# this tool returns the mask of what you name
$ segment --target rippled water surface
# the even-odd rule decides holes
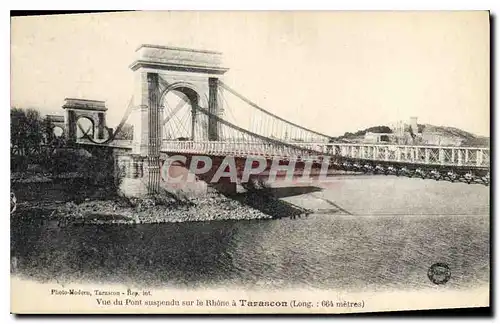
[[[11,249],[15,272],[23,276],[44,281],[68,281],[106,283],[125,283],[155,287],[231,287],[240,286],[263,288],[303,287],[341,289],[404,289],[425,288],[433,286],[427,277],[427,270],[435,262],[446,262],[452,271],[452,278],[446,285],[457,289],[489,284],[489,216],[483,200],[471,199],[471,195],[461,197],[469,200],[470,209],[476,211],[470,215],[447,215],[438,212],[431,215],[408,215],[402,212],[390,213],[391,207],[387,203],[384,212],[377,215],[355,214],[364,205],[361,198],[350,205],[347,198],[328,196],[328,188],[322,195],[344,203],[343,208],[353,211],[351,215],[320,213],[297,219],[286,218],[256,221],[227,221],[119,226],[115,225],[97,226],[88,225],[60,228],[50,223],[39,226],[12,228]],[[390,200],[397,200],[396,194],[406,197],[410,192],[393,190]],[[487,195],[487,189],[479,187],[470,189],[479,196]],[[432,203],[436,204],[439,193],[425,195],[434,197]],[[353,188],[344,186],[342,192],[354,192]]]

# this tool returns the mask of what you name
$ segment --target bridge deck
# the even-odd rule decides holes
[[[320,159],[325,156],[336,157],[343,157],[358,160],[389,162],[403,164],[479,168],[490,168],[490,148],[470,147],[418,146],[382,144],[344,143],[288,143],[292,146],[278,146],[272,143],[250,142],[204,141],[163,141],[161,151],[166,152],[213,155],[256,156],[263,156],[269,158],[296,159]],[[116,140],[104,146],[128,149],[132,148],[132,141],[126,140]],[[97,145],[83,140],[78,143]]]
[[[352,159],[413,164],[482,168],[489,168],[489,149],[485,148],[467,147],[410,146],[404,145],[364,144],[332,143],[292,143],[302,149],[298,149],[291,147],[277,147],[273,144],[263,143],[209,141],[205,142],[179,141],[163,141],[162,151],[196,154],[248,156],[264,156],[272,158],[297,159],[319,158],[323,156],[338,156]]]

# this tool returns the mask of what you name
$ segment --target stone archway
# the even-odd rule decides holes
[[[64,119],[66,136],[69,142],[76,142],[78,130],[78,120],[82,118],[86,118],[90,120],[92,124],[92,138],[96,140],[104,138],[104,131],[106,123],[105,115],[107,110],[104,101],[101,101],[84,99],[66,98],[62,108],[65,109],[65,115]]]
[[[95,138],[96,126],[95,121],[89,116],[85,114],[85,115],[81,114],[83,115],[78,115],[76,121],[75,119],[76,129],[76,133],[75,135],[77,139],[86,138],[84,137],[88,136],[93,139]]]
[[[169,140],[175,139],[180,140],[189,140],[193,141],[197,139],[195,128],[196,127],[198,112],[197,113],[198,107],[203,107],[205,100],[200,99],[199,91],[194,85],[184,82],[179,82],[171,85],[163,91],[160,96],[160,107],[162,118],[160,121],[162,124],[164,133],[161,138]],[[174,129],[173,125],[180,114],[185,116],[182,117],[186,117],[186,113],[189,124],[187,128],[184,128],[185,132],[178,128]],[[181,130],[181,134],[175,134],[175,132]]]
[[[64,136],[64,128],[60,126],[57,125],[53,127],[52,130],[53,135],[58,138]]]
[[[52,139],[53,137],[58,138],[64,136],[65,131],[66,133],[65,126],[65,120],[64,116],[56,115],[46,115],[45,120],[46,125],[47,129],[46,129],[48,133],[46,135],[48,139]]]
[[[133,153],[143,156],[150,156],[149,147],[152,141],[160,138],[161,127],[157,127],[162,121],[164,111],[160,100],[170,89],[180,90],[193,98],[196,92],[199,105],[215,115],[220,115],[222,111],[222,104],[218,98],[218,94],[221,90],[218,85],[218,79],[229,69],[222,67],[222,53],[211,51],[153,45],[141,45],[136,51],[137,58],[130,67],[135,73],[134,109],[131,118],[134,123]],[[217,140],[217,122],[208,121],[208,140]]]
[[[152,45],[141,45],[136,51],[136,59],[130,67],[134,71],[135,81],[135,88],[133,98],[133,109],[130,117],[133,122],[134,131],[131,156],[134,164],[145,172],[141,173],[147,180],[145,187],[148,193],[158,192],[161,178],[160,169],[160,153],[162,145],[162,128],[164,120],[164,112],[163,99],[169,92],[178,91],[188,97],[192,107],[208,110],[207,133],[207,140],[218,140],[217,122],[213,116],[220,116],[222,112],[222,104],[219,100],[219,78],[229,69],[222,67],[222,54],[218,52]],[[193,112],[191,123],[191,140],[197,140],[192,136],[197,113]]]

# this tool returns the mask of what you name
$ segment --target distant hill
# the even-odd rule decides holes
[[[415,140],[414,144],[433,145],[443,145],[464,146],[471,147],[475,146],[480,147],[490,147],[490,137],[479,136],[455,127],[442,126],[438,126],[427,124],[418,124],[418,132],[422,135]],[[346,132],[345,134],[334,139],[334,141],[347,142],[364,142],[365,134],[369,132],[374,133],[394,133],[389,126],[381,125],[379,126],[375,126],[353,132]],[[405,132],[409,131],[408,127],[406,127]],[[411,139],[411,136],[407,135]]]
[[[432,133],[436,135],[440,136],[449,140],[460,142],[460,146],[466,146],[470,147],[474,146],[481,147],[490,147],[490,138],[483,136],[478,136],[474,134],[460,129],[455,127],[441,126],[437,126],[426,124],[423,129],[423,136],[427,133]]]
[[[337,138],[340,139],[350,139],[358,137],[363,136],[368,132],[379,133],[391,133],[393,132],[390,127],[386,126],[374,126],[353,133],[349,132],[347,132],[343,135]]]

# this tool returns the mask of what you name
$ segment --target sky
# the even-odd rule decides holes
[[[133,93],[134,75],[129,66],[134,61],[136,49],[141,43],[221,51],[224,55],[224,65],[230,69],[224,76],[224,82],[264,108],[286,119],[311,129],[334,136],[376,125],[385,125],[416,116],[419,123],[457,127],[481,135],[489,135],[490,114],[489,89],[489,18],[486,12],[195,12],[148,12],[83,14],[11,18],[11,106],[39,108],[43,113],[62,114],[63,98],[70,97],[104,100],[108,108],[108,126],[113,127],[119,122]],[[244,116],[248,107],[231,107],[233,114]]]

